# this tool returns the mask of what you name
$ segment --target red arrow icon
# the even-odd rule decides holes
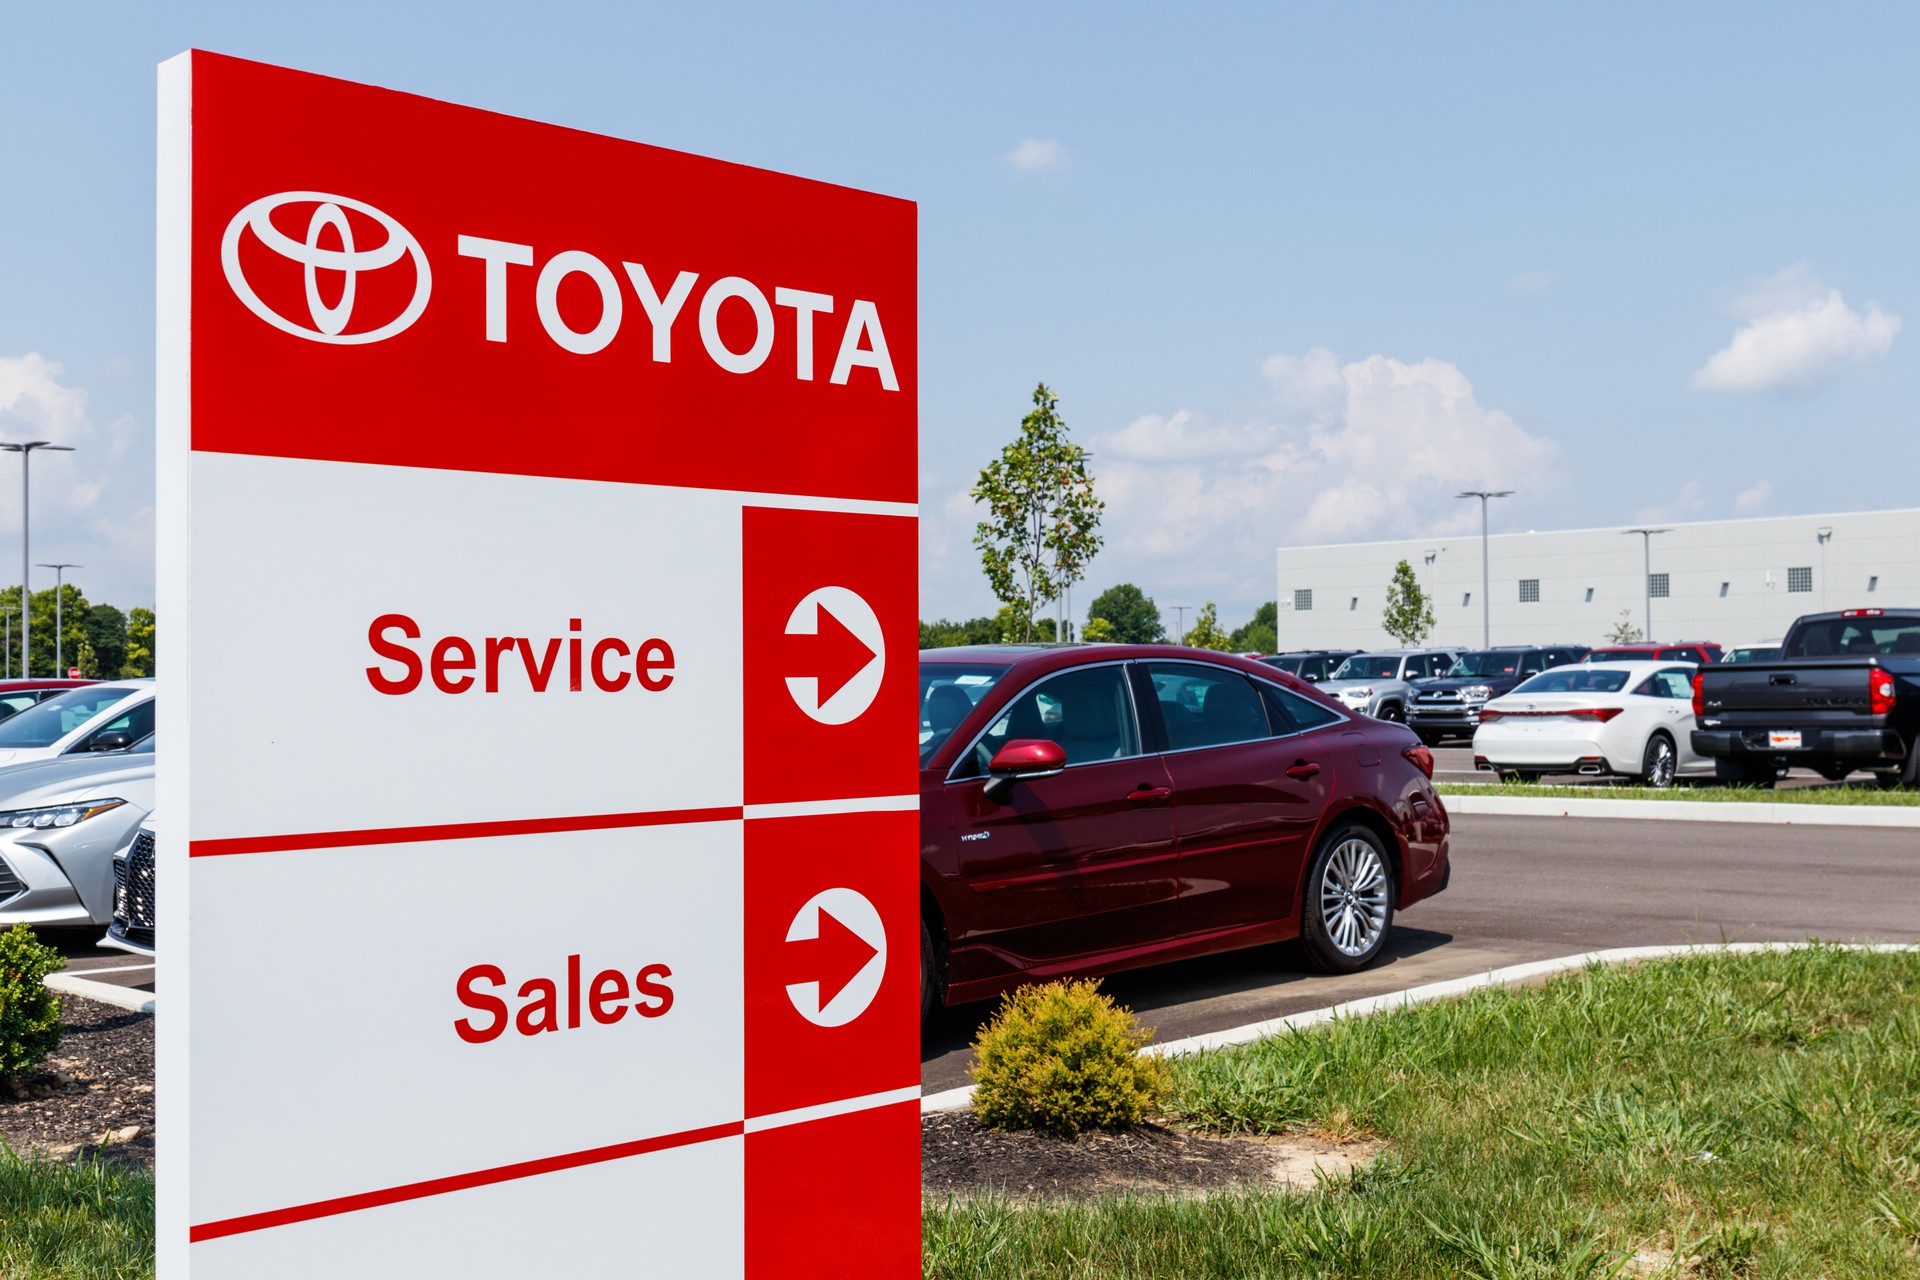
[[[822,907],[818,913],[818,938],[792,940],[788,945],[792,949],[788,970],[794,982],[817,982],[819,986],[819,1006],[823,1008],[831,1003],[866,967],[878,953],[877,949]]]
[[[872,661],[877,653],[856,635],[830,610],[824,607],[817,610],[817,633],[812,635],[796,634],[790,638],[796,653],[797,675],[814,676],[818,682],[818,699],[821,704],[828,702]]]

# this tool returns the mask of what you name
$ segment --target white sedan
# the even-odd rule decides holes
[[[1473,742],[1476,769],[1489,769],[1503,776],[1529,781],[1543,774],[1607,775],[1633,777],[1648,787],[1667,788],[1679,774],[1712,774],[1712,761],[1694,754],[1690,741],[1694,723],[1691,700],[1693,664],[1652,661],[1618,661],[1553,668],[1522,683],[1509,694],[1486,703]]]

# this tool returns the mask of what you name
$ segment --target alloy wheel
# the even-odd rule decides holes
[[[1320,887],[1321,913],[1329,940],[1342,953],[1353,958],[1364,955],[1377,945],[1384,931],[1388,909],[1388,876],[1377,849],[1365,839],[1348,838],[1336,846],[1327,860]]]
[[[1649,742],[1644,762],[1643,779],[1648,786],[1657,789],[1665,789],[1673,783],[1677,766],[1674,745],[1663,736],[1657,736]]]

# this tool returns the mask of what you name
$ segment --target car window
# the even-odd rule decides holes
[[[1185,750],[1260,739],[1270,735],[1268,721],[1253,682],[1240,673],[1197,665],[1152,663],[1147,666],[1166,731],[1169,750]]]
[[[0,721],[0,750],[49,746],[133,692],[130,687],[91,686],[67,691]]]
[[[1058,673],[1018,695],[975,745],[956,773],[957,778],[984,776],[989,762],[1001,747],[1014,740],[1046,740],[1060,744],[1070,766],[1139,755],[1141,751],[1138,729],[1123,667],[1116,663]]]
[[[19,693],[0,697],[0,718],[10,717],[18,712],[36,704],[39,699],[34,693]]]
[[[1326,661],[1324,657],[1316,657],[1303,661],[1298,672],[1305,679],[1318,682],[1324,679],[1326,675]]]
[[[1577,667],[1568,667],[1545,672],[1520,684],[1510,696],[1552,693],[1616,693],[1625,687],[1629,672],[1617,670],[1596,671]]]
[[[1007,669],[1004,665],[965,665],[950,663],[923,663],[920,668],[920,763],[924,768],[979,701],[998,681]]]
[[[1828,620],[1805,625],[1797,630],[1783,656],[1790,658],[1863,655],[1900,656],[1920,656],[1920,619],[1859,617]]]
[[[1332,677],[1336,680],[1389,680],[1395,678],[1400,666],[1401,659],[1394,655],[1372,655],[1358,654],[1346,659]]]
[[[1668,669],[1653,673],[1631,691],[1636,695],[1658,698],[1691,700],[1691,685],[1690,674],[1684,670]]]
[[[1259,684],[1259,691],[1265,704],[1271,731],[1276,737],[1306,731],[1339,721],[1342,717],[1330,709],[1305,697],[1269,685]]]
[[[1699,656],[1698,651],[1690,648],[1667,648],[1658,651],[1657,658],[1663,661],[1696,661]]]
[[[1307,670],[1306,659],[1294,657],[1270,657],[1261,659],[1263,663],[1281,671],[1305,677]]]
[[[154,731],[157,699],[148,699],[96,727],[70,750],[83,751],[99,736],[110,733],[124,733],[134,740],[144,738]]]
[[[1514,674],[1523,655],[1516,651],[1486,651],[1461,655],[1444,674],[1451,676],[1485,677]]]

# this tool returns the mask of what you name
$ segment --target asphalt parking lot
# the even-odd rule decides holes
[[[107,930],[102,926],[83,930],[74,929],[44,930],[38,934],[42,942],[58,948],[67,961],[66,973],[112,985],[126,987],[152,993],[154,989],[154,962],[148,958],[100,946],[97,941]]]
[[[1913,830],[1642,821],[1454,815],[1450,890],[1399,917],[1380,963],[1355,976],[1308,973],[1282,948],[1262,948],[1120,975],[1105,984],[1115,998],[1138,1011],[1160,1040],[1182,1038],[1517,963],[1612,947],[1695,942],[1801,940],[1920,942],[1920,855]],[[970,1040],[995,1006],[988,1002],[941,1012],[923,1035],[923,1086],[931,1091],[965,1085]]]

